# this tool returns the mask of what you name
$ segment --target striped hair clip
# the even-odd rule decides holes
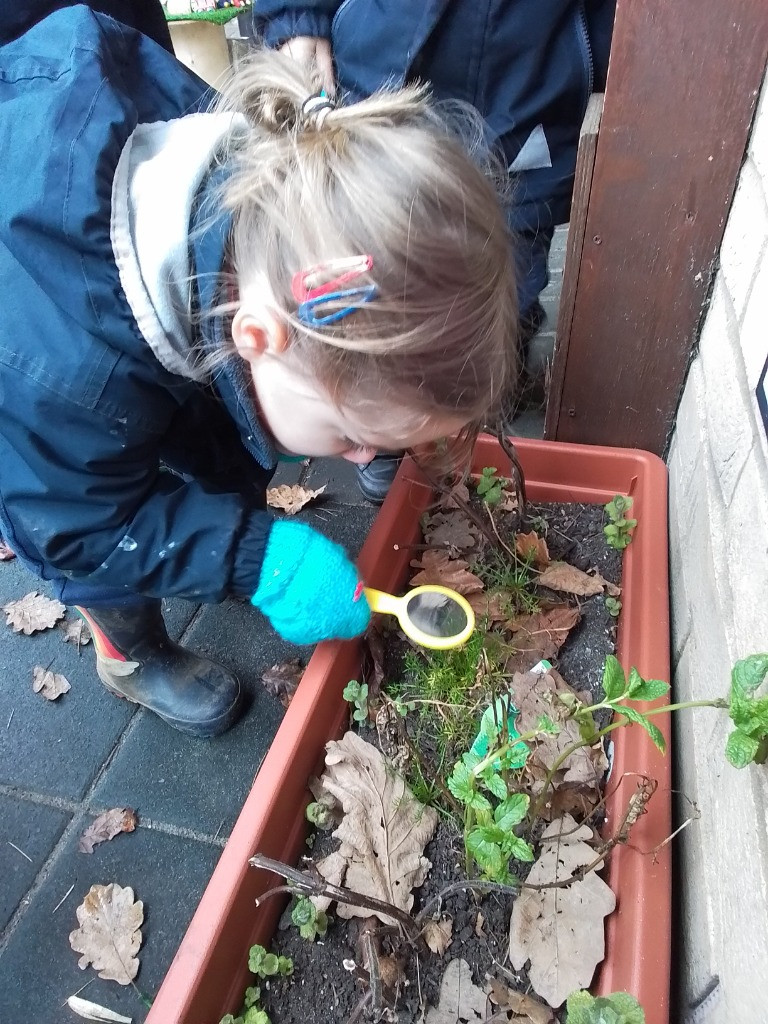
[[[336,259],[315,266],[294,275],[292,281],[292,294],[298,304],[297,318],[309,327],[320,327],[337,322],[373,299],[378,291],[376,284],[362,285],[348,288],[344,287],[370,271],[373,265],[372,255],[362,255]],[[331,308],[326,314],[321,314],[320,309],[339,302],[346,303],[339,308]]]

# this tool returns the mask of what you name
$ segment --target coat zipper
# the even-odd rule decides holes
[[[586,61],[588,80],[588,89],[585,104],[585,108],[593,91],[594,83],[594,62],[592,49],[589,37],[588,27],[583,0],[578,5],[578,26],[583,45]]]

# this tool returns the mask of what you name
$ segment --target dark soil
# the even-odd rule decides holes
[[[325,938],[311,943],[300,937],[286,910],[271,949],[276,953],[293,958],[296,972],[289,979],[277,978],[261,984],[263,1004],[274,1024],[345,1024],[365,990],[342,965],[344,960],[363,964],[361,952],[355,945],[354,929],[346,920],[334,920]],[[401,966],[403,978],[397,1008],[399,1024],[415,1024],[421,1020],[424,1004],[436,1005],[443,971],[451,958],[462,958],[471,965],[474,982],[480,985],[490,973],[512,988],[529,991],[525,972],[512,972],[507,955],[508,930],[513,897],[507,893],[475,894],[462,890],[445,898],[441,910],[453,920],[453,941],[443,956],[429,953],[404,957]],[[540,526],[537,516],[547,521],[546,539],[552,559],[562,559],[583,570],[597,568],[604,578],[619,583],[621,570],[621,555],[606,545],[602,531],[604,518],[601,506],[563,504],[528,507],[536,528]],[[615,651],[615,619],[606,611],[603,595],[580,600],[582,617],[553,663],[575,690],[588,690],[596,700],[601,696],[602,669],[606,655]],[[443,818],[434,839],[424,852],[433,865],[424,885],[416,894],[414,912],[448,885],[465,878],[462,835],[450,820]],[[387,678],[397,678],[405,644],[391,633],[386,658]],[[307,855],[318,859],[335,848],[336,842],[328,833],[318,833],[316,846]],[[376,743],[376,730],[367,730],[364,737]],[[564,595],[551,595],[561,601]]]

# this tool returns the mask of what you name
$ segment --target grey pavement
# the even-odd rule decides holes
[[[92,644],[76,650],[56,628],[29,636],[14,633],[0,619],[0,1024],[66,1024],[77,1019],[65,1005],[66,998],[86,986],[81,996],[142,1021],[172,959],[283,715],[281,704],[264,690],[260,677],[269,666],[298,655],[307,661],[312,648],[298,649],[280,639],[252,607],[235,601],[209,607],[176,600],[163,605],[170,634],[193,650],[220,661],[237,673],[247,694],[247,713],[234,729],[216,740],[199,741],[170,729],[156,717],[107,693],[95,674]],[[98,979],[92,968],[81,971],[67,938],[77,926],[75,910],[93,883],[131,885],[145,910],[140,970],[134,988]],[[358,492],[353,465],[339,461],[315,460],[309,466],[285,465],[274,482],[301,482],[313,487],[327,484],[327,500],[300,516],[357,553],[377,512]],[[99,812],[126,805],[138,811],[138,829],[97,846],[90,856],[77,851],[78,837]],[[560,231],[553,248],[552,280],[542,299],[550,320],[533,349],[540,362],[551,357],[565,239]],[[0,607],[34,590],[51,595],[48,587],[14,560],[0,564]],[[72,689],[53,703],[32,691],[32,673],[37,664],[67,676]],[[521,436],[542,436],[543,409],[524,410],[514,428]]]

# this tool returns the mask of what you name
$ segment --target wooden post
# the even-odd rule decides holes
[[[642,448],[664,454],[712,278],[766,63],[768,13],[764,0],[619,0],[579,266],[565,264],[564,295],[568,296],[568,275],[577,275],[568,335],[558,340],[545,436],[559,440]]]

